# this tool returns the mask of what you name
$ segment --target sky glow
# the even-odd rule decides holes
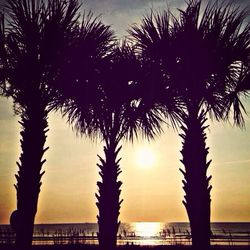
[[[42,179],[43,184],[39,198],[38,212],[36,218],[36,223],[73,222],[96,222],[97,209],[95,203],[96,183],[99,179],[97,165],[98,159],[97,154],[103,155],[103,144],[99,141],[93,142],[84,137],[77,137],[67,123],[61,118],[60,114],[51,113],[49,117],[49,131],[46,146],[50,147],[44,156],[47,160],[44,166],[45,174]],[[163,134],[151,142],[140,140],[132,145],[129,141],[124,143],[120,154],[122,174],[118,178],[123,182],[121,196],[124,200],[121,210],[120,218],[122,222],[144,221],[148,222],[152,221],[167,222],[188,221],[185,209],[182,203],[184,193],[182,189],[182,175],[179,170],[182,166],[180,161],[181,140],[177,132],[166,127]],[[241,130],[229,124],[207,121],[210,126],[207,130],[207,144],[210,148],[208,159],[213,159],[209,171],[212,176],[212,221],[250,221],[250,118],[245,116],[246,120],[245,129]],[[0,224],[8,223],[10,214],[16,207],[14,183],[17,169],[16,164],[20,153],[19,118],[13,114],[11,100],[0,97]],[[107,0],[103,1],[95,0],[86,0],[86,9],[91,8],[96,15],[102,14],[101,18],[106,24],[111,24],[119,36],[123,37],[130,25],[136,22],[152,7],[157,8],[169,7],[175,8],[184,6],[184,0],[168,1],[131,0],[125,1]],[[250,112],[250,100],[245,102],[247,112]],[[244,7],[249,1],[239,1]]]

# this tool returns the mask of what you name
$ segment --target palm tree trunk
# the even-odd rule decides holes
[[[32,240],[34,221],[37,210],[37,206],[41,183],[41,178],[44,172],[40,172],[43,164],[46,160],[42,160],[44,152],[49,148],[44,149],[44,145],[46,140],[46,132],[48,131],[47,116],[47,111],[42,107],[33,104],[31,107],[27,107],[25,114],[22,115],[20,124],[22,125],[21,138],[21,146],[22,152],[18,162],[17,163],[19,170],[17,174],[16,173],[17,184],[15,185],[17,194],[17,209],[11,218],[11,222],[16,232],[16,244],[19,249],[30,249],[32,244]]]
[[[97,182],[99,190],[99,196],[97,193],[96,196],[98,202],[96,204],[99,211],[99,215],[97,216],[99,228],[98,238],[99,244],[100,249],[105,249],[110,250],[115,249],[117,240],[117,234],[120,223],[118,221],[120,206],[122,202],[119,197],[121,192],[120,188],[123,182],[116,180],[121,172],[119,165],[120,158],[117,161],[117,156],[122,147],[117,148],[118,144],[115,140],[108,143],[104,147],[105,159],[98,156],[100,160],[101,164],[97,164],[101,171],[99,173],[102,179],[102,182]]]
[[[197,250],[199,249],[206,250],[210,248],[210,205],[211,201],[210,196],[211,187],[209,183],[211,176],[207,178],[207,169],[211,162],[212,161],[207,162],[208,149],[206,146],[206,138],[205,129],[208,127],[203,125],[206,121],[205,114],[203,111],[199,114],[191,111],[184,119],[185,126],[182,127],[183,134],[179,135],[183,138],[183,147],[181,153],[183,157],[181,161],[184,165],[185,171],[181,170],[184,176],[183,184],[184,184],[183,188],[186,194],[183,202],[186,208],[190,223],[193,249]]]

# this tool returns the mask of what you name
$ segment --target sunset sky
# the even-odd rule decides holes
[[[44,156],[47,160],[44,166],[45,174],[42,179],[43,184],[39,199],[38,211],[35,223],[74,222],[96,222],[97,209],[95,203],[96,182],[99,178],[96,164],[98,160],[97,154],[103,155],[102,142],[98,141],[93,142],[84,137],[76,137],[74,132],[60,115],[52,113],[49,118],[49,125],[50,129],[46,145],[50,147]],[[165,127],[163,134],[151,142],[140,140],[132,145],[129,141],[123,143],[121,167],[123,171],[119,178],[123,183],[121,196],[123,200],[120,217],[121,222],[146,221],[173,222],[180,221],[188,221],[185,209],[182,203],[184,193],[182,189],[182,175],[178,169],[183,166],[179,161],[180,157],[181,141],[177,132]],[[212,221],[250,221],[250,118],[245,115],[246,127],[242,130],[234,127],[228,123],[218,123],[209,121],[210,126],[207,132],[208,137],[207,144],[210,148],[210,153],[208,159],[213,159],[209,172],[212,176]],[[16,163],[20,153],[19,135],[20,127],[17,116],[13,113],[11,99],[0,98],[0,224],[8,223],[10,214],[16,207],[16,199],[14,186],[15,180],[14,176],[17,170]],[[84,0],[86,10],[92,9],[96,15],[102,14],[101,18],[106,24],[110,24],[120,37],[125,36],[129,25],[140,22],[140,17],[152,8],[156,9],[169,7],[173,9],[185,7],[185,0],[167,1],[157,0],[153,1],[145,0]],[[250,113],[250,98],[244,101],[248,113]],[[245,6],[248,1],[235,1]]]

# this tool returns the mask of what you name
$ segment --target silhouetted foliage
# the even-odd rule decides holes
[[[95,18],[91,12],[83,15],[82,23],[75,29],[75,35],[71,45],[67,51],[67,57],[63,63],[63,73],[58,80],[58,88],[61,94],[58,100],[61,105],[63,115],[68,117],[68,122],[73,123],[77,132],[81,134],[86,134],[92,137],[97,136],[100,125],[99,121],[105,117],[106,113],[102,114],[103,110],[102,102],[104,97],[100,85],[102,78],[100,70],[104,63],[104,58],[110,50],[114,37],[110,27],[103,24],[99,19]],[[110,209],[113,203],[116,206],[119,201],[119,194],[113,189],[108,198],[106,188],[101,196],[102,201],[99,206],[101,221],[99,219],[99,235],[98,235],[100,247],[110,246],[116,243],[116,235],[118,227],[117,219],[119,211],[119,207]],[[112,149],[107,146],[106,152],[108,160],[106,162],[100,158],[103,164],[99,165],[107,179],[103,182],[105,186],[116,185],[116,180],[119,173],[116,173],[117,167],[115,157],[112,157]],[[54,105],[59,108],[58,102]]]
[[[136,57],[133,49],[124,42],[119,46],[114,47],[112,52],[108,57],[108,61],[103,69],[102,83],[100,87],[103,95],[99,107],[102,110],[96,110],[97,119],[99,124],[97,128],[100,130],[101,138],[105,141],[104,151],[105,159],[99,156],[100,162],[98,165],[100,169],[100,174],[102,182],[98,182],[99,195],[96,195],[98,201],[97,204],[99,211],[98,221],[99,225],[99,239],[100,245],[107,249],[113,249],[116,244],[116,237],[119,225],[118,219],[121,202],[119,198],[121,192],[120,188],[122,183],[116,179],[121,172],[119,164],[121,158],[117,159],[118,154],[121,149],[119,145],[123,139],[128,139],[132,141],[141,133],[148,138],[152,138],[161,131],[162,115],[156,104],[150,105],[145,103],[142,97],[142,87],[140,83],[141,70],[140,63]]]
[[[37,208],[37,204],[41,183],[41,178],[44,173],[41,170],[44,163],[43,156],[45,152],[48,148],[44,148],[48,126],[47,119],[51,104],[57,96],[53,83],[60,73],[60,60],[63,56],[62,48],[68,43],[68,37],[72,36],[72,30],[78,18],[77,13],[79,6],[78,1],[67,1],[51,0],[47,1],[33,0],[8,0],[4,7],[7,15],[6,36],[6,44],[7,62],[4,66],[6,77],[5,92],[13,98],[15,111],[21,118],[21,155],[17,163],[19,171],[16,175],[17,184],[15,185],[17,193],[17,209],[12,217],[12,224],[15,225],[16,235],[16,244],[21,249],[30,249],[32,242],[33,226]]]
[[[156,88],[162,89],[161,84],[171,91],[184,107],[181,119],[183,124],[182,129],[183,148],[181,152],[185,169],[183,173],[185,178],[184,187],[186,194],[184,203],[186,207],[190,222],[192,234],[192,242],[195,249],[208,249],[210,244],[210,193],[211,187],[209,183],[211,177],[206,178],[206,171],[211,161],[207,162],[208,149],[206,146],[205,125],[207,112],[217,120],[226,120],[230,118],[230,111],[232,106],[234,111],[233,118],[236,124],[242,126],[244,122],[242,114],[245,110],[240,98],[249,91],[249,60],[250,24],[243,25],[246,15],[246,11],[242,11],[231,4],[224,6],[211,2],[206,6],[204,13],[200,16],[201,1],[189,0],[185,11],[180,10],[180,18],[175,17],[169,10],[159,14],[154,12],[144,17],[141,25],[135,25],[129,30],[138,49],[138,53],[142,56],[144,63],[152,73],[152,77]]]
[[[87,134],[91,139],[98,138],[104,141],[104,158],[99,156],[100,162],[98,165],[100,169],[101,182],[98,182],[99,194],[96,195],[99,212],[98,220],[99,226],[99,245],[105,249],[112,249],[116,244],[116,237],[119,224],[118,219],[120,206],[121,202],[120,197],[120,188],[122,183],[117,180],[120,173],[118,154],[121,149],[120,142],[125,138],[133,141],[141,133],[150,139],[161,131],[160,125],[162,121],[161,107],[154,102],[144,102],[142,91],[143,89],[140,83],[141,69],[140,62],[136,57],[133,48],[129,46],[124,42],[120,45],[115,43],[113,34],[108,26],[104,26],[95,19],[90,19],[84,22],[80,32],[78,45],[80,50],[76,47],[76,53],[70,52],[77,56],[71,62],[72,74],[68,75],[69,79],[61,89],[62,93],[62,110],[64,115],[67,115],[69,122],[73,124],[76,130],[81,134]],[[149,93],[144,90],[144,93]]]
[[[4,16],[1,12],[0,15],[0,95],[7,96],[8,96],[5,85],[6,71],[5,72],[6,57],[5,40],[5,33],[4,20]]]

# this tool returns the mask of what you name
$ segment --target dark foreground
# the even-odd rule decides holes
[[[48,245],[44,246],[34,246],[33,245],[32,250],[103,250],[98,247],[99,246],[87,245]],[[191,246],[172,246],[168,245],[160,246],[135,246],[131,245],[129,246],[119,246],[118,245],[117,250],[191,250]],[[221,246],[213,246],[212,245],[211,250],[250,250],[250,245],[242,246],[225,246],[219,245]],[[12,245],[0,245],[0,249],[3,250],[16,250],[14,246]]]

